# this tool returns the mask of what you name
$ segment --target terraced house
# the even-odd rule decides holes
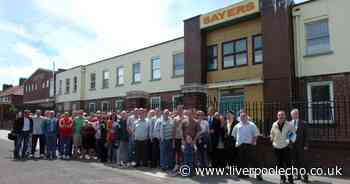
[[[332,140],[349,140],[350,130],[349,121],[350,123],[350,108],[349,104],[350,96],[350,65],[348,57],[348,48],[347,39],[350,29],[347,18],[350,14],[347,9],[350,5],[350,1],[334,0],[311,0],[293,7],[295,62],[297,85],[297,96],[298,100],[308,102],[308,107],[304,117],[312,124],[317,125],[322,124],[328,130],[320,133],[320,137],[328,138]]]
[[[82,108],[89,112],[95,112],[99,110],[107,112],[124,109],[131,109],[135,107],[169,108],[172,109],[182,101],[181,85],[183,84],[184,67],[183,38],[178,38],[117,56],[86,65],[73,68],[57,74],[56,81],[56,88],[57,94],[56,96],[57,110],[64,111],[76,110],[78,108]]]

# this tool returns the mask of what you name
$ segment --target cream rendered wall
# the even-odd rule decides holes
[[[349,49],[350,48],[349,43],[350,24],[349,23],[350,13],[348,9],[350,6],[350,0],[317,0],[315,1],[294,7],[293,11],[294,27],[295,53],[296,61],[296,73],[297,77],[310,76],[339,73],[350,72]],[[309,57],[305,57],[305,23],[315,20],[317,20],[328,17],[329,21],[330,44],[332,53],[331,54]]]
[[[184,41],[183,38],[175,40],[127,54],[92,64],[86,66],[85,94],[85,100],[86,100],[125,96],[128,91],[141,90],[150,93],[181,90],[181,87],[184,83],[184,77],[173,78],[173,55],[184,51]],[[161,80],[157,81],[151,81],[151,59],[155,57],[160,57]],[[132,64],[136,63],[141,62],[141,83],[137,84],[132,84]],[[116,68],[124,65],[124,86],[116,86]],[[102,89],[102,72],[107,69],[110,73],[109,89]],[[96,90],[90,90],[90,73],[96,73]]]
[[[83,83],[84,85],[84,66],[77,66],[79,67],[72,68],[60,73],[56,75],[56,103],[69,102],[83,100],[84,96]],[[65,81],[68,77],[70,80],[70,92],[69,94],[65,94]],[[73,84],[73,79],[76,75],[77,79],[77,92],[73,94],[73,88],[74,82]],[[62,80],[62,94],[58,95],[59,87],[59,81]]]

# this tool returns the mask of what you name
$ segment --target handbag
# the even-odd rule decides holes
[[[10,132],[9,134],[8,132],[8,139],[14,141],[18,138],[17,137],[15,133],[14,132]]]

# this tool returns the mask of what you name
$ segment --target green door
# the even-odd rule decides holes
[[[236,116],[240,110],[244,108],[244,95],[242,91],[243,90],[223,90],[221,91],[220,102],[220,114],[221,114],[225,115],[227,111],[231,111],[229,110],[236,112]]]

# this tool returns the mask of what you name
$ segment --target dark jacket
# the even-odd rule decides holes
[[[235,125],[239,123],[237,122],[239,121],[235,120],[232,123],[231,128],[230,126],[230,130],[228,130],[227,125],[227,124],[226,122],[224,127],[225,131],[225,138],[224,145],[225,143],[225,148],[235,148],[235,144],[236,140],[235,139],[232,135],[232,132]]]
[[[127,125],[127,121],[123,119],[120,119],[119,122],[119,126],[114,127],[116,128],[115,134],[116,132],[116,139],[119,141],[128,141],[129,135],[128,136]]]
[[[300,120],[299,120],[298,124],[298,128],[296,133],[297,135],[296,141],[293,145],[293,147],[299,150],[303,150],[305,148],[303,147],[308,147],[308,137],[307,133],[308,125],[306,121]]]
[[[225,138],[225,126],[222,127],[219,119],[214,118],[213,120],[213,124],[214,132],[212,136],[212,145],[214,149],[218,146],[219,141],[220,137],[224,142]]]
[[[24,122],[24,117],[20,117],[22,118],[17,118],[14,123],[13,128],[13,132],[16,133],[21,133],[23,128]],[[32,133],[33,129],[33,120],[30,118],[28,118],[30,122],[30,128],[29,132]]]

